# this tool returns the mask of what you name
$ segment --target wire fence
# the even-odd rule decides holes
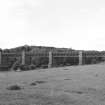
[[[32,53],[23,51],[20,53],[4,53],[0,52],[0,70],[5,70],[9,69],[18,65],[18,66],[23,65],[32,65],[32,64],[38,67],[41,67],[45,65],[48,67],[61,66],[77,65],[92,64],[99,63],[105,61],[105,53],[101,52],[92,52],[94,51],[90,52],[80,51],[62,52],[42,52],[34,53],[36,52]]]

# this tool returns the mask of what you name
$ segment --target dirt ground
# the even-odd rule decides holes
[[[99,64],[97,65],[75,66],[64,67],[47,69],[43,69],[30,71],[18,72],[10,71],[12,72],[1,72],[0,75],[0,105],[105,105],[105,64]],[[18,84],[21,88],[21,90],[8,90],[7,87]]]

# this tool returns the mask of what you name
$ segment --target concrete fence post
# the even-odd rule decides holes
[[[79,65],[82,65],[83,62],[82,51],[79,51]]]
[[[0,50],[0,66],[2,63],[2,50]]]
[[[48,68],[51,68],[52,66],[52,56],[53,58],[52,53],[50,50],[49,55],[49,59]]]
[[[23,50],[22,53],[22,65],[26,64],[25,63],[25,50]]]

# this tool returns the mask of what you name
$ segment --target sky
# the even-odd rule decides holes
[[[46,46],[61,47],[71,48],[79,50],[101,50],[99,51],[105,50],[105,0],[0,0],[0,48],[4,49],[5,48],[11,48],[24,45]]]

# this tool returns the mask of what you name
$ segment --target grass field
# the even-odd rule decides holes
[[[64,67],[57,68],[45,69],[36,70],[32,71],[16,72],[10,71],[12,72],[1,72],[0,75],[0,105],[105,105],[105,64],[99,64],[97,65],[78,66]],[[7,87],[14,85],[16,84],[19,85],[21,88],[21,90],[8,90]]]

